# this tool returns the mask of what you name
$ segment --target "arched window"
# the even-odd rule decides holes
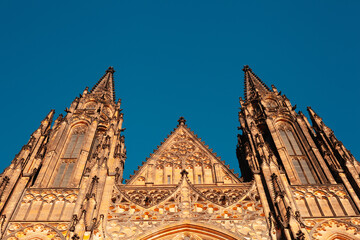
[[[60,166],[53,183],[53,187],[66,187],[68,184],[72,173],[74,168],[75,162],[67,161],[63,161]]]
[[[289,129],[280,129],[280,135],[282,139],[289,154],[290,155],[303,155],[303,154],[296,140],[293,132]]]
[[[62,161],[59,167],[58,171],[56,175],[53,183],[53,187],[66,187],[70,181],[70,178],[74,169],[75,163],[75,161],[78,157],[80,153],[83,143],[85,135],[86,127],[84,126],[79,126],[74,129],[71,134],[70,138],[63,155],[62,157]]]
[[[271,99],[267,99],[265,102],[265,106],[270,108],[274,108],[278,106],[277,102],[275,100]]]
[[[304,153],[302,149],[299,144],[299,140],[293,130],[292,127],[287,124],[282,124],[279,128],[279,132],[283,143],[289,155],[293,157],[292,159],[292,163],[295,170],[302,185],[303,184],[315,184],[316,181],[312,172],[311,171],[310,166]]]
[[[96,103],[94,102],[89,102],[91,103],[87,103],[85,108],[89,110],[94,110],[96,107]]]
[[[85,134],[85,130],[86,130],[84,126],[79,126],[81,127],[78,127],[73,131],[63,156],[63,158],[70,159],[77,158],[80,153],[81,148],[84,138]]]
[[[315,184],[316,182],[307,163],[305,159],[295,159],[297,158],[293,159],[293,164],[296,171],[302,184]]]
[[[109,109],[111,108],[105,107],[103,109],[104,114],[109,117],[113,116],[112,115],[112,111]]]

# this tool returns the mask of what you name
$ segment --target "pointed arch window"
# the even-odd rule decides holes
[[[299,140],[293,130],[292,127],[287,124],[280,125],[279,132],[282,140],[288,153],[292,158],[293,169],[294,169],[296,173],[301,184],[317,184],[313,174],[311,170],[311,166],[307,160],[306,156],[303,151],[299,144]]]
[[[68,184],[72,173],[75,165],[75,162],[65,161],[63,161],[60,166],[53,183],[53,187],[66,187]]]
[[[85,126],[77,126],[72,132],[70,136],[70,138],[63,154],[62,161],[59,167],[54,180],[53,183],[53,187],[65,187],[69,184],[75,165],[75,161],[78,157],[80,153],[84,140],[86,128]]]
[[[70,159],[77,158],[80,153],[81,147],[83,143],[85,135],[85,126],[75,128],[71,136],[65,151],[63,157],[64,158]]]
[[[294,155],[303,155],[303,154],[298,144],[297,140],[296,140],[293,132],[289,129],[279,129],[280,135],[283,141],[287,151],[288,151],[289,155],[293,156]]]
[[[297,158],[293,159],[293,163],[295,170],[297,173],[301,183],[304,184],[315,184],[316,182],[310,169],[308,164],[306,160],[301,158],[299,159],[295,159]]]

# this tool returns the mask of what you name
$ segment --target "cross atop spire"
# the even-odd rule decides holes
[[[91,91],[91,93],[95,93],[104,94],[103,96],[105,97],[105,96],[109,98],[113,101],[115,101],[115,90],[114,79],[113,75],[115,71],[113,67],[111,65],[106,71],[105,73],[100,79],[94,86]]]
[[[245,100],[249,100],[257,95],[261,95],[271,91],[270,90],[269,87],[255,74],[253,72],[251,68],[247,65],[245,65],[243,69],[244,73],[245,73],[244,82],[244,87],[245,85],[244,92]]]

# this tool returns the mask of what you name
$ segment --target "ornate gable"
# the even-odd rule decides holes
[[[195,239],[250,239],[265,240],[269,239],[268,230],[264,213],[257,189],[253,182],[219,186],[213,185],[193,185],[188,177],[187,171],[183,170],[180,175],[181,177],[178,186],[171,188],[171,187],[124,185],[115,185],[113,191],[106,222],[105,233],[109,239],[175,239],[182,236],[191,236]]]
[[[180,117],[178,126],[164,142],[139,169],[126,184],[131,185],[175,185],[179,183],[181,176],[181,170],[187,170],[189,179],[192,184],[232,184],[240,182],[239,178],[218,157],[185,125],[185,119],[181,118]]]

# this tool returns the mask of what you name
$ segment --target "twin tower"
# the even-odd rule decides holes
[[[241,109],[239,113],[240,131],[236,151],[242,175],[241,179],[189,129],[184,118],[180,118],[177,126],[165,140],[124,185],[122,180],[126,151],[120,102],[115,99],[113,75],[115,71],[111,66],[91,90],[87,88],[66,110],[66,116],[60,115],[53,122],[54,110],[50,112],[11,163],[0,176],[0,238],[10,240],[57,240],[72,239],[147,240],[154,239],[197,240],[232,239],[257,240],[296,239],[300,240],[321,239],[360,239],[360,164],[335,136],[333,132],[312,109],[308,108],[312,126],[302,112],[295,111],[289,100],[274,87],[270,88],[257,77],[249,67],[245,66],[244,99],[240,99]]]

